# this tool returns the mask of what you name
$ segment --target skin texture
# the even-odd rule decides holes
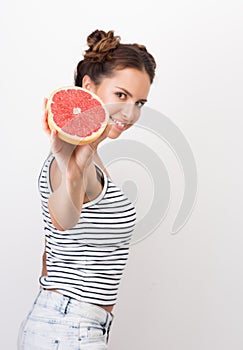
[[[58,229],[62,231],[72,227],[78,222],[82,208],[83,203],[91,200],[98,196],[102,190],[102,185],[97,178],[94,162],[98,164],[106,172],[97,151],[99,144],[107,137],[113,139],[118,138],[122,133],[128,129],[139,119],[142,107],[146,101],[149,93],[150,85],[150,79],[146,72],[131,68],[127,68],[122,70],[116,70],[111,77],[105,77],[97,87],[87,74],[83,79],[83,87],[95,93],[105,103],[110,115],[110,120],[108,125],[103,134],[94,142],[86,145],[76,146],[67,143],[59,139],[56,133],[50,131],[47,121],[47,113],[44,114],[43,127],[46,133],[50,136],[51,150],[55,156],[50,171],[50,179],[53,192],[49,199],[48,205],[53,225]],[[46,269],[45,252],[43,253],[43,273],[46,273]],[[111,313],[113,307],[114,306],[101,306]],[[117,125],[116,121],[124,125]]]

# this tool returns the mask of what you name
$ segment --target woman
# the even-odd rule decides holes
[[[112,31],[107,32],[96,30],[87,37],[88,48],[85,52],[84,57],[78,64],[75,74],[75,85],[88,89],[101,98],[109,111],[110,121],[103,134],[94,142],[88,145],[74,146],[59,139],[55,132],[51,132],[48,126],[46,113],[44,120],[44,129],[51,137],[51,153],[43,165],[39,179],[39,186],[42,203],[46,244],[43,256],[43,268],[40,280],[40,291],[27,318],[22,324],[19,334],[18,350],[50,350],[107,349],[109,332],[113,317],[112,311],[117,299],[118,288],[128,256],[129,244],[135,223],[135,208],[122,191],[113,183],[103,165],[97,151],[98,144],[107,137],[115,140],[138,120],[142,107],[146,101],[154,78],[156,64],[152,55],[148,53],[144,46],[136,44],[122,44],[119,37]]]

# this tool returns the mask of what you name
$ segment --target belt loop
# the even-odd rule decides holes
[[[60,306],[60,312],[64,313],[62,314],[67,314],[67,310],[71,300],[71,298],[64,296],[63,295],[63,300],[61,305]]]
[[[40,289],[37,295],[37,296],[34,301],[34,304],[37,304],[37,302],[42,292],[42,289]]]
[[[112,313],[108,313],[107,315],[106,324],[106,343],[108,343],[110,331],[111,326],[113,321],[114,315]]]
[[[108,343],[110,332],[111,324],[111,320],[107,326],[106,339],[106,343]]]

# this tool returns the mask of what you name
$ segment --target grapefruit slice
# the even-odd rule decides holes
[[[62,87],[53,91],[50,95],[47,101],[46,107],[48,114],[48,123],[51,130],[56,130],[60,138],[65,141],[72,144],[79,145],[86,144],[95,141],[103,132],[107,125],[109,118],[108,112],[100,98],[90,91],[80,87],[72,86],[65,87]]]

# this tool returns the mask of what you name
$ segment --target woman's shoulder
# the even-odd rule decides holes
[[[51,153],[49,153],[42,163],[42,164],[39,177],[40,178],[43,174],[46,175],[46,173],[49,173],[49,170],[52,163],[54,159],[54,155]]]
[[[110,178],[110,174],[109,173],[105,167],[102,161],[97,152],[96,151],[93,157],[94,164],[98,166],[102,171],[103,172],[107,175],[108,178]]]

